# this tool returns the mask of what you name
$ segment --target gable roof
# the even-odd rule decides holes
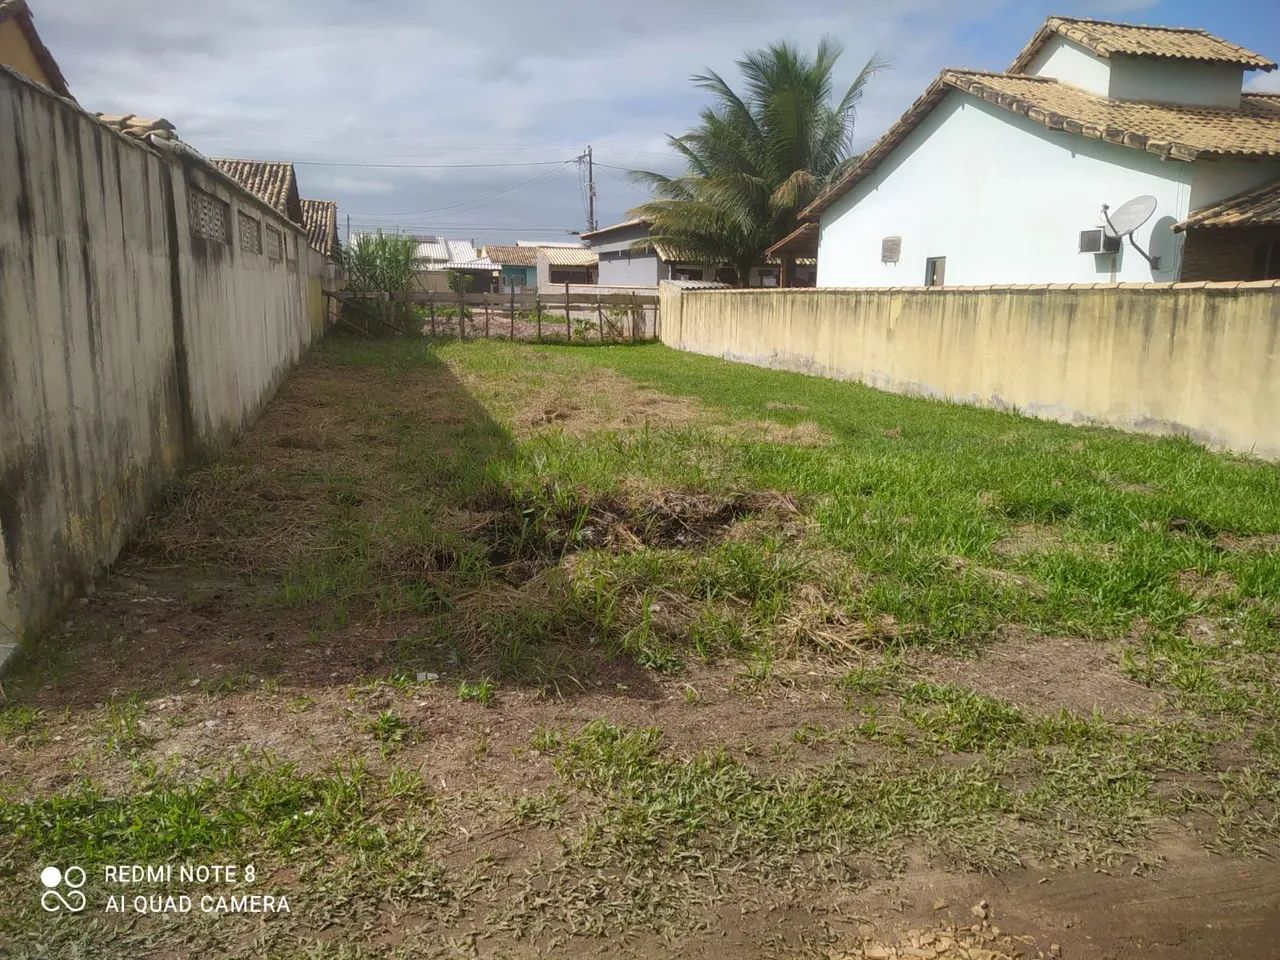
[[[1193,213],[1185,220],[1173,226],[1176,233],[1190,228],[1267,226],[1280,224],[1280,177],[1258,187],[1233,195]]]
[[[1257,69],[1268,71],[1276,68],[1276,63],[1258,54],[1200,29],[1139,25],[1055,16],[1051,15],[1010,67],[1008,73],[1022,73],[1049,39],[1058,36],[1066,37],[1102,58],[1118,55],[1154,57],[1236,65],[1250,70]]]
[[[35,27],[33,16],[25,0],[0,0],[0,23],[12,19],[24,35],[32,55],[47,79],[48,86],[57,95],[73,99],[66,79],[52,54],[42,41]],[[28,79],[39,80],[36,76]]]
[[[294,168],[290,162],[234,159],[230,158],[210,158],[211,162],[221,171],[288,219],[301,226],[305,225]]]
[[[340,244],[337,225],[337,205],[335,201],[303,198],[300,201],[304,226],[310,246],[330,259],[337,260],[340,254]]]
[[[1280,155],[1280,96],[1242,93],[1239,109],[1203,106],[1112,100],[1050,78],[946,69],[896,123],[835,183],[799,214],[803,220],[818,216],[880,164],[950,92],[961,91],[1048,127],[1188,162],[1202,156],[1264,157]]]
[[[527,267],[536,267],[538,247],[503,245],[487,245],[483,247],[483,254],[490,260],[501,265]]]

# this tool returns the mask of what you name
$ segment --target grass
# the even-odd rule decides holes
[[[401,938],[386,955],[426,955],[463,928],[555,948],[581,937],[694,936],[726,907],[772,898],[806,916],[840,911],[830,892],[894,874],[915,857],[935,866],[1012,872],[1024,863],[1149,870],[1173,829],[1234,857],[1271,853],[1280,827],[1280,553],[1280,474],[1273,465],[1208,452],[1185,440],[1144,438],[886,394],[849,384],[739,366],[658,347],[324,341],[266,416],[233,453],[175,485],[127,558],[148,574],[185,581],[173,602],[102,594],[42,651],[26,650],[0,717],[0,757],[15,773],[0,794],[0,874],[17,878],[31,861],[102,863],[253,858],[307,896],[302,915],[269,924],[259,951],[272,956],[336,955],[306,933],[326,922]],[[219,932],[101,924],[100,936],[195,940],[212,956],[250,949]],[[0,912],[0,936],[45,937],[45,917],[23,903]],[[1005,649],[1025,650],[1026,685],[1013,672],[987,679]],[[1097,710],[1069,688],[1106,678]],[[1073,675],[1059,659],[1083,648],[1098,653]],[[55,953],[87,952],[58,932]]]

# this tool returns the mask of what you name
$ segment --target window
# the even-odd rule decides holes
[[[193,188],[190,192],[190,218],[193,233],[197,236],[209,240],[225,243],[230,243],[229,208],[226,203],[211,195]]]
[[[549,271],[549,281],[553,284],[578,283],[583,284],[591,282],[590,273],[587,268],[577,267],[551,267]]]
[[[924,286],[944,286],[946,257],[933,257],[926,259]]]
[[[700,281],[703,279],[703,270],[699,268],[683,267],[672,267],[673,279]]]
[[[732,285],[736,285],[737,281],[737,272],[735,268],[731,267],[721,267],[716,269],[715,279],[720,282]]]
[[[270,226],[266,226],[266,242],[265,247],[266,253],[270,260],[277,262],[283,260],[283,236],[279,230]]]
[[[1255,249],[1253,279],[1262,280],[1280,279],[1280,240],[1274,240],[1261,242]]]
[[[241,211],[238,215],[239,246],[243,252],[261,254],[263,249],[261,225],[257,220]]]

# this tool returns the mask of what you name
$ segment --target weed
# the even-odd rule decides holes
[[[459,699],[463,701],[477,702],[486,707],[490,707],[494,705],[496,697],[496,689],[492,681],[486,678],[476,681],[460,681],[457,692]]]

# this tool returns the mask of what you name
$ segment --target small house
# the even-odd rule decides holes
[[[1280,95],[1244,90],[1247,75],[1276,68],[1274,60],[1201,30],[1050,17],[1005,72],[947,69],[838,181],[800,214],[816,227],[818,284],[826,287],[966,284],[1260,279],[1280,277]],[[789,238],[793,249],[802,249],[804,233]]]

